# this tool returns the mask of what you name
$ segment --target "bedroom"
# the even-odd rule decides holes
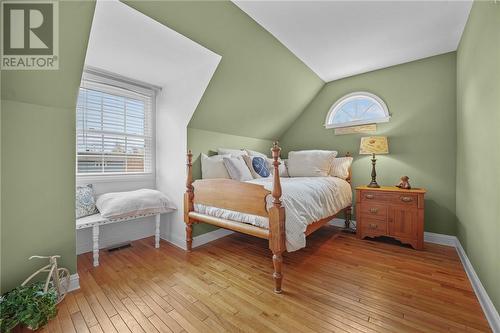
[[[499,331],[500,281],[498,201],[499,169],[498,133],[500,96],[500,5],[497,1],[319,2],[72,1],[51,3],[53,38],[48,42],[32,23],[25,31],[30,43],[37,38],[53,45],[56,68],[6,68],[15,64],[4,59],[24,59],[17,53],[7,52],[17,26],[7,22],[36,20],[37,13],[25,20],[16,15],[30,7],[16,7],[16,1],[3,1],[3,29],[1,131],[1,294],[5,296],[45,263],[28,257],[59,255],[58,265],[69,270],[68,286],[73,290],[57,306],[58,314],[41,330],[56,331],[376,331],[380,332]],[[109,125],[100,109],[99,131],[86,125],[92,114],[92,98],[109,99],[119,96],[126,107],[113,105]],[[79,188],[101,208],[94,220],[75,225],[76,193]],[[118,198],[118,208],[135,207],[131,216],[105,216],[104,199]],[[346,200],[338,200],[340,196],[319,188],[321,181],[344,183]],[[370,108],[377,117],[359,121],[348,107]],[[146,197],[136,190],[145,189],[161,206],[139,211]],[[375,180],[382,188],[364,187],[372,181],[372,152],[376,152]],[[292,234],[291,216],[305,217],[298,233]],[[412,189],[396,188],[402,176],[408,176]],[[333,176],[332,163],[348,161]],[[217,168],[215,178],[207,175],[210,161]],[[297,180],[303,182],[297,193],[290,193]],[[192,166],[186,168],[188,150],[192,151]],[[344,232],[345,220],[357,233]],[[240,221],[243,214],[254,221],[254,225]],[[91,135],[100,137],[97,151]],[[297,235],[299,247],[288,244]],[[45,8],[36,7],[34,11],[43,16]],[[26,329],[12,317],[19,331]],[[353,159],[342,159],[349,152]]]

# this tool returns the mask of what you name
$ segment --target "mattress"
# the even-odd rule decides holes
[[[281,181],[282,189],[282,203],[285,210],[285,222],[286,244],[288,252],[296,251],[306,246],[305,232],[308,225],[314,222],[333,215],[352,204],[352,192],[350,184],[344,180],[336,177],[298,177],[288,178],[282,177]],[[216,217],[249,224],[266,229],[270,226],[268,218],[199,204],[195,204],[193,208],[196,212]],[[272,192],[273,181],[271,177],[251,180],[247,182],[262,185],[268,190]],[[270,194],[267,198],[267,208],[272,208],[272,197]]]

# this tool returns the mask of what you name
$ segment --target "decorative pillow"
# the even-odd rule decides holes
[[[228,173],[233,180],[243,181],[252,180],[253,178],[250,170],[241,156],[235,157],[223,157],[223,161]]]
[[[234,149],[218,148],[217,151],[219,155],[223,155],[240,156],[247,155],[247,153],[245,150],[239,149]]]
[[[302,151],[293,151],[288,154],[288,170],[290,177],[324,177],[328,176],[334,159],[337,155],[337,151],[313,150],[304,150]]]
[[[256,156],[261,157],[265,159],[269,158],[268,157],[268,156],[262,153],[255,151],[247,149],[245,149],[246,153],[250,156]]]
[[[109,219],[119,219],[143,215],[157,214],[164,213],[176,210],[175,205],[162,193],[156,190],[148,189],[141,189],[139,190],[123,192],[107,193],[100,196],[97,200],[96,204],[102,216]]]
[[[77,186],[76,191],[76,219],[98,213],[95,202],[95,192],[93,188],[92,183],[84,186]]]
[[[330,176],[332,176],[340,178],[346,180],[349,176],[349,169],[351,166],[353,161],[353,157],[342,157],[340,158],[334,158],[331,168],[330,172]]]
[[[201,153],[201,161],[202,177],[203,179],[224,178],[229,179],[231,178],[225,166],[223,161],[223,157],[225,156],[229,157],[230,155],[216,155],[209,157],[205,154]]]
[[[279,161],[281,162],[278,169],[279,171],[279,176],[282,177],[289,177],[289,175],[287,165],[287,160],[285,159],[281,159],[280,157]],[[275,161],[271,158],[267,158],[268,166],[269,169],[271,174],[274,174],[274,170],[273,161]]]
[[[268,164],[267,159],[265,159],[259,156],[248,156],[244,155],[243,158],[251,173],[254,179],[255,178],[265,178],[270,176],[270,172],[268,168]]]

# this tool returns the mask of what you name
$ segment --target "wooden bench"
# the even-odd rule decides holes
[[[92,228],[93,242],[93,266],[95,267],[99,266],[99,227],[103,225],[115,223],[125,222],[142,218],[153,216],[155,216],[155,248],[159,248],[160,232],[160,214],[154,214],[140,215],[119,219],[109,219],[102,217],[100,213],[76,219],[76,230],[84,229],[88,228]]]

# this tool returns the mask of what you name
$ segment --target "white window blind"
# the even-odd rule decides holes
[[[153,113],[154,91],[150,92],[140,87],[135,91],[132,85],[112,82],[108,79],[103,80],[104,83],[84,79],[80,87],[77,105],[77,175],[96,175],[145,174],[152,173],[153,167]]]

